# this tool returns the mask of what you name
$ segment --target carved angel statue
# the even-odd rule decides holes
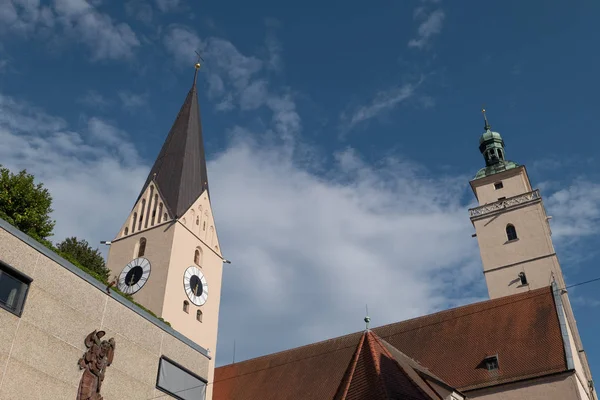
[[[104,400],[100,392],[106,368],[111,365],[114,356],[115,344],[114,338],[107,340],[100,340],[105,336],[105,332],[95,330],[87,336],[84,342],[88,350],[84,354],[78,361],[79,368],[84,370],[79,385],[77,400]]]

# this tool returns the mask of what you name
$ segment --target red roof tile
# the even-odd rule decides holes
[[[567,370],[561,333],[551,288],[550,287],[474,304],[372,329],[380,337],[384,348],[396,360],[401,359],[421,375],[428,374],[435,380],[442,380],[463,391]],[[368,374],[370,368],[377,368],[377,364],[370,365],[364,360],[354,358],[363,336],[360,332],[215,369],[213,400],[333,400],[355,362],[354,372],[348,391],[356,389],[356,393],[360,393],[359,374]],[[499,370],[490,372],[483,365],[484,357],[496,354],[499,359]],[[394,348],[406,355],[395,355]],[[381,346],[369,350],[382,352]],[[372,385],[372,379],[364,382]]]

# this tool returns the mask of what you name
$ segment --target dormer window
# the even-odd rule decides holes
[[[501,182],[498,182],[494,183],[494,186],[495,190],[498,190],[503,188],[503,183]]]
[[[487,370],[490,371],[494,371],[499,369],[498,355],[494,355],[494,356],[487,357],[484,361]]]

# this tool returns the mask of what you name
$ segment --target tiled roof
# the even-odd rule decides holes
[[[371,331],[367,331],[361,337],[352,360],[335,397],[335,400],[361,400],[365,399],[374,400],[408,399],[413,400],[437,400],[444,397],[425,381],[428,376],[427,371],[420,367],[416,370],[413,366],[417,363],[407,362],[408,358],[392,346],[384,342]],[[449,388],[445,391],[449,393],[454,389]]]
[[[172,217],[180,217],[204,191],[208,190],[207,171],[199,107],[196,90],[196,84],[195,80],[188,94],[167,137],[140,193],[138,201],[149,184],[154,180],[161,194]]]
[[[465,391],[528,378],[546,375],[567,370],[561,333],[551,288],[547,287],[515,295],[473,304],[373,329],[389,354],[396,360],[401,360],[422,376],[426,375],[435,381],[444,381],[461,391]],[[353,361],[357,363],[355,373],[359,370],[355,354],[364,335],[360,332],[222,367],[215,369],[213,400],[278,400],[291,399],[315,400],[346,399],[336,397]],[[488,371],[484,364],[484,358],[498,354],[499,370]],[[352,382],[359,382],[357,374]],[[368,363],[363,365],[362,369],[366,371]]]

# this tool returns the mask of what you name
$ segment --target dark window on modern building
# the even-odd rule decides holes
[[[28,289],[32,279],[28,277],[4,263],[0,262],[0,307],[18,316],[21,316]]]
[[[206,395],[206,389],[207,381],[171,360],[163,356],[159,362],[159,368],[156,387],[165,393],[182,400],[204,400]]]
[[[503,187],[503,183],[501,182],[496,182],[495,184],[494,182],[494,187],[496,190],[504,188]]]
[[[512,241],[517,239],[518,238],[517,235],[514,225],[510,224],[509,223],[506,227],[506,232],[508,241]]]

